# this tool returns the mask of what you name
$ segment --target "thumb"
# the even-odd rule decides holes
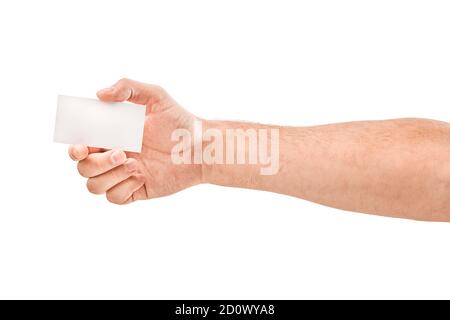
[[[151,110],[155,111],[155,108],[161,109],[165,105],[161,102],[167,101],[169,97],[163,88],[155,85],[147,84],[125,78],[120,80],[112,86],[101,90],[97,92],[97,95],[100,100],[108,102],[118,102],[127,101],[138,104],[149,106]]]

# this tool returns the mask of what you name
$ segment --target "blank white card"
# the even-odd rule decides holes
[[[145,117],[145,106],[137,105],[126,103],[108,103],[93,99],[59,95],[58,101],[54,137],[55,142],[70,144],[80,144],[95,147],[111,149],[116,148],[126,151],[137,152],[141,152]]]

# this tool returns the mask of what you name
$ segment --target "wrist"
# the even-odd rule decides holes
[[[253,188],[257,189],[279,171],[279,127],[270,126],[251,123],[241,122],[202,120],[202,141],[201,152],[202,150],[201,182],[220,185]]]
[[[205,159],[204,154],[208,151],[207,147],[211,141],[205,138],[205,133],[212,129],[213,130],[218,129],[222,132],[223,121],[207,120],[200,120],[202,125],[201,130],[202,137],[201,150],[202,155],[201,168],[201,184],[214,184],[217,179],[216,175],[218,174],[215,161],[209,161],[209,159]]]

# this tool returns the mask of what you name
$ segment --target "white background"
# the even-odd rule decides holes
[[[205,185],[195,187],[169,197],[122,206],[111,205],[103,197],[89,194],[75,164],[67,157],[67,146],[52,143],[57,94],[94,97],[97,90],[125,77],[162,85],[185,107],[201,117],[294,125],[308,125],[341,121],[403,117],[424,117],[450,121],[450,2],[444,1],[76,1],[0,1],[0,132],[1,136],[0,217],[0,298],[424,298],[450,298],[450,224],[416,222],[344,212],[282,195]]]

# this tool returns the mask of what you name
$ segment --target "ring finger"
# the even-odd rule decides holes
[[[125,180],[135,173],[137,172],[138,166],[137,162],[134,158],[129,158],[121,165],[113,169],[102,174],[88,179],[87,183],[87,187],[90,192],[96,194],[101,194],[105,192],[121,182]]]

